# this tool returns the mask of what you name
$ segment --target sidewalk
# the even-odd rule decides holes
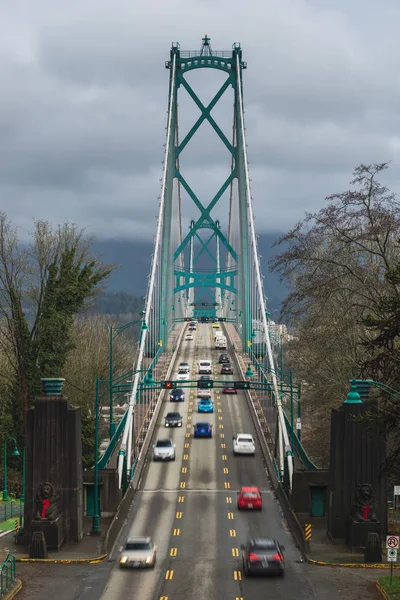
[[[364,554],[353,552],[344,544],[333,544],[326,535],[327,525],[327,517],[320,518],[312,517],[306,514],[297,513],[297,517],[303,529],[306,523],[312,525],[312,538],[310,542],[310,550],[307,556],[308,561],[317,564],[326,564],[340,566],[350,566],[370,568],[389,568],[390,564],[386,561],[386,556],[383,551],[382,563],[378,564],[364,564]],[[394,569],[398,563],[394,563]]]
[[[82,540],[77,543],[69,542],[62,545],[59,551],[48,550],[48,559],[29,559],[29,547],[15,543],[15,533],[14,531],[0,537],[0,563],[11,553],[16,557],[17,561],[26,562],[56,562],[68,564],[78,562],[99,562],[107,558],[102,552],[102,548],[105,535],[112,519],[111,517],[103,518],[100,519],[100,525],[101,535],[97,536],[90,535],[92,524],[92,517],[84,517],[84,534]]]

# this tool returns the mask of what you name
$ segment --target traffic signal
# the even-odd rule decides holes
[[[163,389],[175,389],[177,386],[177,382],[173,381],[163,381],[162,384]]]
[[[213,388],[213,383],[215,383],[211,380],[203,380],[201,379],[197,382],[199,390],[200,389],[208,389]]]
[[[191,318],[185,318],[185,322],[190,322],[191,320]]]
[[[244,381],[235,381],[234,384],[234,388],[237,389],[245,390],[250,388],[250,382]]]
[[[226,318],[224,317],[222,317],[217,319],[219,320],[217,321],[222,322],[226,322]]]

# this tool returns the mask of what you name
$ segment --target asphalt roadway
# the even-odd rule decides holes
[[[377,597],[373,592],[364,594],[365,585],[351,592],[352,586],[338,575],[344,570],[321,569],[304,563],[283,520],[279,505],[270,487],[265,466],[258,445],[255,457],[233,456],[232,437],[236,432],[254,432],[244,392],[233,395],[221,395],[216,388],[212,393],[215,409],[213,414],[201,415],[197,413],[196,389],[187,389],[184,403],[170,404],[167,394],[153,438],[171,437],[176,445],[176,461],[167,463],[152,462],[151,450],[126,524],[108,563],[76,571],[77,579],[74,586],[72,573],[70,595],[64,589],[56,597],[87,600],[259,600],[266,598],[293,600],[317,598],[328,600]],[[286,573],[284,578],[245,578],[242,567],[240,545],[253,536],[275,537],[285,548]],[[148,570],[121,569],[118,564],[119,552],[128,536],[151,536],[158,547],[156,567]],[[212,350],[212,326],[199,323],[194,342],[183,341],[178,363],[185,360],[192,365],[192,380],[197,378],[196,360],[212,358],[214,362],[214,379],[222,379],[218,358],[220,351]],[[253,484],[259,487],[263,496],[263,510],[259,512],[239,512],[236,505],[237,493],[241,485]],[[193,439],[193,424],[198,420],[211,422],[213,426],[213,439]],[[170,410],[179,410],[183,416],[184,427],[169,429],[164,428],[164,416]],[[344,593],[347,584],[349,594]]]

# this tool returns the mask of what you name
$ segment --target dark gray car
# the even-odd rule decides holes
[[[168,412],[166,416],[165,417],[165,427],[182,427],[182,417],[179,412]]]
[[[280,545],[278,541],[274,539],[264,538],[253,538],[248,541],[246,545],[242,544],[240,547],[242,551],[243,569],[246,576],[257,574],[267,574],[283,576],[285,567],[283,553],[284,547]]]

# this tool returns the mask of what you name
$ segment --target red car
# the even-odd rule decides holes
[[[222,393],[227,394],[237,394],[237,389],[232,386],[227,386],[222,388]]]
[[[238,492],[238,496],[237,505],[239,510],[243,509],[252,510],[262,510],[262,497],[259,488],[250,486],[248,487],[242,487],[240,492]]]

